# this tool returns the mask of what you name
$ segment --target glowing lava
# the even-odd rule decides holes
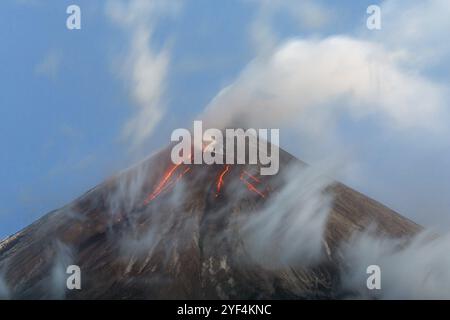
[[[168,168],[159,182],[155,188],[145,199],[143,203],[145,205],[147,205],[156,198],[163,192],[174,186],[183,176],[191,170],[191,167],[180,163],[181,164],[172,165]],[[265,188],[262,192],[260,185],[263,184],[261,180],[248,172],[242,169],[239,179],[244,183],[248,190],[258,195],[263,198],[267,197],[266,196],[265,191],[269,189]],[[218,176],[215,186],[216,186],[216,190],[215,197],[218,197],[224,185],[224,178],[232,169],[230,165],[225,165],[225,166]]]
[[[257,194],[263,198],[265,198],[265,194],[259,190],[258,190],[256,186],[245,178],[246,176],[257,183],[261,183],[261,181],[257,178],[250,174],[244,170],[243,170],[240,176],[240,180],[247,186],[247,189]]]
[[[218,196],[223,185],[224,184],[223,179],[225,175],[226,175],[230,168],[230,165],[226,165],[225,169],[221,172],[218,178],[217,183],[217,188],[216,197]]]
[[[166,171],[163,177],[155,189],[144,201],[144,205],[146,205],[156,198],[159,194],[165,190],[166,190],[177,183],[189,170],[190,172],[190,167],[187,167],[181,172],[173,180],[172,178],[177,170],[181,165],[181,163],[179,164],[174,165]]]

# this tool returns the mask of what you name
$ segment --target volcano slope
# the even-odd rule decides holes
[[[258,176],[258,165],[173,165],[170,159],[170,149],[165,149],[138,165],[121,173],[89,191],[68,205],[50,213],[16,234],[0,242],[0,274],[7,289],[7,297],[14,299],[296,299],[323,299],[349,297],[353,293],[343,290],[339,276],[346,266],[340,248],[354,233],[375,225],[375,232],[384,237],[407,238],[419,232],[421,227],[375,201],[337,182],[327,180],[311,171],[310,167],[280,149],[280,172],[273,176]],[[73,263],[81,268],[81,290],[66,290],[66,267]]]

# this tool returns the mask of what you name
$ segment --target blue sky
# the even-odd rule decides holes
[[[449,5],[441,1],[381,2],[383,29],[371,33],[365,28],[366,8],[375,1],[342,1],[338,5],[331,1],[286,1],[277,6],[265,1],[173,1],[170,9],[165,1],[156,8],[146,7],[137,16],[129,2],[79,0],[73,1],[6,0],[0,3],[0,109],[0,133],[2,180],[0,196],[0,238],[14,233],[47,212],[66,204],[117,171],[124,168],[168,143],[172,129],[191,126],[192,122],[223,88],[231,84],[246,86],[248,80],[239,80],[253,60],[282,51],[286,43],[302,44],[312,48],[319,42],[326,48],[337,48],[325,40],[335,36],[345,36],[353,41],[341,41],[364,51],[368,42],[381,46],[381,55],[406,54],[408,59],[386,65],[412,84],[425,84],[429,91],[417,95],[442,99],[438,106],[447,106],[448,64],[445,60],[450,50],[442,43],[449,26],[446,15]],[[386,101],[386,109],[360,113],[337,105],[347,103],[346,98],[334,96],[326,105],[333,105],[333,130],[329,131],[329,122],[320,122],[324,127],[319,136],[307,132],[299,138],[291,124],[281,131],[282,147],[309,162],[341,155],[351,158],[345,172],[337,175],[349,184],[423,224],[444,229],[450,228],[450,175],[448,170],[450,151],[444,129],[436,132],[432,129],[440,124],[417,125],[417,118],[433,113],[419,107],[404,113],[386,110],[391,104]],[[130,139],[124,138],[123,129],[137,111],[146,109],[146,105],[162,104],[163,114],[137,150],[130,150]],[[135,57],[144,57],[144,65],[161,71],[144,70],[143,77],[157,80],[146,85],[162,84],[152,97],[143,97],[133,88],[143,80],[128,71],[135,66]],[[66,29],[66,7],[71,4],[79,5],[82,12],[82,30]],[[141,28],[151,31],[145,44],[133,51],[133,40]],[[417,101],[406,93],[393,101]],[[119,17],[111,18],[111,6],[118,5]],[[256,74],[266,75],[265,64],[256,66]],[[265,41],[269,48],[266,53],[260,44]],[[273,42],[266,41],[266,27]],[[266,85],[257,80],[257,87],[265,89]],[[280,120],[276,125],[283,129],[286,124]],[[232,112],[219,104],[223,113]],[[161,57],[154,65],[151,57]],[[350,85],[349,91],[359,91]],[[405,32],[417,28],[416,33]],[[232,91],[233,99],[239,94]],[[330,51],[330,59],[336,56]]]
[[[126,87],[117,74],[114,65],[128,36],[109,21],[104,8],[105,3],[100,1],[75,1],[82,8],[82,30],[72,31],[66,30],[66,8],[74,1],[2,1],[0,13],[0,33],[3,40],[0,52],[1,116],[0,120],[2,152],[0,158],[3,182],[0,203],[0,237],[10,234],[27,225],[43,214],[67,203],[111,174],[133,163],[134,158],[127,153],[127,146],[119,137],[124,120],[133,110]],[[172,128],[186,125],[207,103],[224,84],[231,80],[252,55],[239,28],[244,28],[249,11],[239,12],[230,4],[222,8],[227,18],[217,22],[214,16],[215,6],[206,1],[198,1],[186,6],[176,21],[162,23],[158,27],[155,44],[168,34],[174,34],[173,65],[169,78],[170,103],[171,111],[165,119],[170,126],[161,125],[160,133],[143,153],[149,153],[168,142]],[[55,60],[55,71],[39,72],[39,68],[48,59]],[[227,41],[214,38],[215,31],[220,31]],[[191,23],[195,20],[202,20],[193,29]],[[210,27],[215,28],[214,33],[203,32]],[[194,64],[204,61],[205,65],[199,66]],[[230,17],[234,23],[227,23]]]

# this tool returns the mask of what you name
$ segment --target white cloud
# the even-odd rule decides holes
[[[129,34],[130,42],[127,55],[121,73],[130,91],[130,95],[136,106],[136,110],[130,119],[125,124],[123,131],[123,137],[130,142],[131,149],[135,151],[149,138],[162,118],[166,108],[164,97],[170,59],[168,48],[156,49],[152,44],[152,39],[157,21],[163,16],[174,14],[178,8],[178,2],[133,0],[127,2],[121,1],[109,1],[107,7],[107,13],[109,17]]]
[[[379,117],[388,127],[401,129],[420,128],[435,130],[442,124],[446,93],[442,86],[421,76],[412,70],[400,67],[401,57],[377,44],[342,36],[335,36],[319,40],[293,39],[277,47],[270,56],[257,58],[245,68],[235,82],[220,92],[208,106],[205,117],[212,125],[227,125],[234,124],[257,127],[283,127],[300,128],[301,132],[314,135],[318,134],[329,133],[338,119],[337,112],[346,113],[356,119],[371,116]]]
[[[257,51],[257,57],[248,64],[234,82],[219,93],[207,107],[205,116],[212,126],[229,125],[294,128],[304,137],[323,138],[334,134],[334,126],[344,114],[356,120],[370,117],[386,128],[405,130],[425,129],[435,133],[445,133],[448,116],[446,105],[448,98],[448,91],[445,86],[421,72],[424,66],[442,63],[438,58],[450,53],[450,47],[444,39],[450,23],[448,17],[450,6],[446,0],[382,2],[382,31],[367,33],[364,23],[356,31],[367,40],[358,37],[339,35],[322,38],[299,38],[281,42],[276,31],[274,17],[281,12],[308,28],[320,28],[335,18],[327,7],[317,2],[306,1],[301,3],[288,0],[274,3],[269,1],[258,2],[258,11],[249,28]],[[305,16],[311,17],[312,21],[308,22]]]

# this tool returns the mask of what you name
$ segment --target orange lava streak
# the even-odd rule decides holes
[[[261,181],[257,178],[246,171],[244,170],[241,172],[246,175],[251,179],[258,183],[261,183]]]
[[[168,182],[165,186],[161,191],[160,194],[163,190],[164,191],[175,185],[184,175],[185,174],[192,168],[188,167],[176,177],[175,180]]]
[[[249,190],[257,194],[263,198],[265,198],[265,194],[260,191],[251,183],[242,178],[242,175],[241,177],[241,181],[243,181],[246,185],[248,189]]]
[[[217,188],[216,197],[217,197],[220,191],[222,186],[223,186],[223,179],[227,172],[229,171],[230,167],[229,165],[226,165],[225,169],[221,172],[217,181]]]
[[[163,178],[159,183],[155,189],[144,201],[144,205],[146,205],[151,201],[155,199],[160,193],[168,188],[179,180],[184,174],[190,170],[190,167],[186,168],[183,172],[179,174],[175,181],[170,182],[170,180],[174,173],[178,168],[181,164],[182,163],[174,165],[169,169],[167,170]]]

